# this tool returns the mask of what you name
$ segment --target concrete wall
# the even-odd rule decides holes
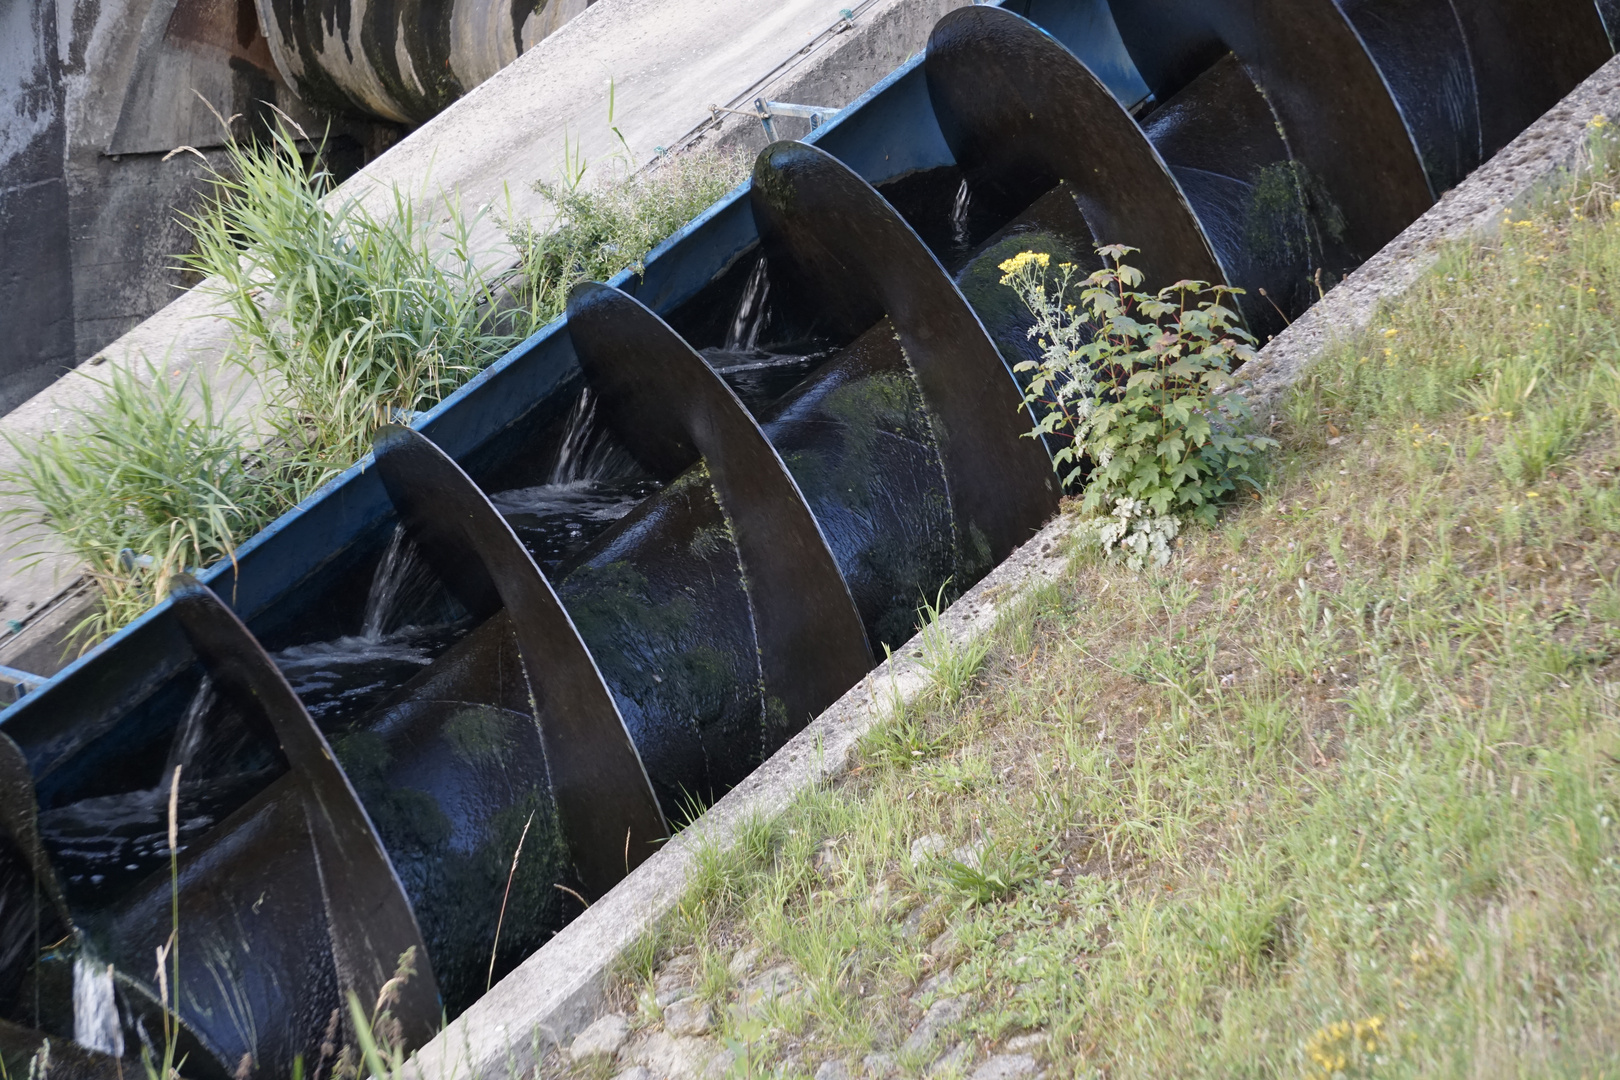
[[[229,130],[239,136],[268,120],[271,105],[284,109],[319,133],[326,121],[302,105],[278,78],[249,0],[0,0],[0,328],[0,414],[10,410],[168,303],[190,282],[175,266],[189,239],[177,216],[195,207],[209,161],[220,161],[227,130],[219,117],[236,117]],[[336,141],[354,170],[399,138],[398,126],[347,117],[336,124]],[[168,155],[182,145],[199,151]]]
[[[65,121],[55,6],[27,0],[0,0],[0,171],[0,410],[31,394],[48,381],[33,370],[42,364],[59,366],[71,361],[74,348],[71,263],[68,254],[68,193],[64,170]]]

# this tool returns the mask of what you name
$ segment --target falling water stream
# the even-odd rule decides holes
[[[79,953],[73,963],[73,987],[74,1041],[86,1048],[122,1058],[125,1049],[124,1034],[115,1002],[113,967],[98,960],[88,949]]]

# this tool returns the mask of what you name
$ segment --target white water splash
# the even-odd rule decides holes
[[[968,220],[971,204],[971,194],[968,182],[964,178],[956,195],[950,219],[953,231],[953,239],[958,246],[965,246],[968,239]]]
[[[171,777],[176,766],[189,766],[204,736],[204,722],[214,703],[215,697],[210,678],[204,675],[178,727],[175,739],[171,746],[163,773],[164,778]]]
[[[81,952],[74,960],[73,976],[74,1041],[86,1048],[122,1058],[125,1047],[123,1033],[115,1002],[112,966],[99,962],[86,952]]]
[[[596,421],[596,398],[587,386],[576,401],[566,420],[556,460],[547,479],[547,485],[563,486],[602,481],[624,473],[629,463],[628,456]]]
[[[397,613],[403,597],[415,591],[412,587],[424,569],[404,527],[397,526],[376,568],[367,596],[360,638],[373,642],[381,640]]]
[[[765,258],[760,255],[747,282],[732,319],[724,348],[728,352],[750,352],[756,349],[761,332],[768,319],[768,304],[770,285]]]

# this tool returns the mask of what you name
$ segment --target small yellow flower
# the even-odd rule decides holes
[[[1608,126],[1608,121],[1606,115],[1602,113],[1597,113],[1588,122],[1587,126],[1592,129],[1596,129],[1600,130]]]
[[[1386,338],[1396,337],[1400,332],[1399,328],[1387,328],[1383,333]]]

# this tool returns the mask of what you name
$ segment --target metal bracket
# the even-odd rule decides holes
[[[48,681],[48,677],[35,674],[0,664],[0,701],[9,698],[13,702],[19,700]]]
[[[711,114],[716,120],[724,113],[754,117],[759,120],[768,140],[772,142],[778,141],[773,121],[780,117],[793,117],[809,119],[812,132],[842,111],[835,108],[771,101],[756,97],[753,110],[740,109],[711,105]]]

